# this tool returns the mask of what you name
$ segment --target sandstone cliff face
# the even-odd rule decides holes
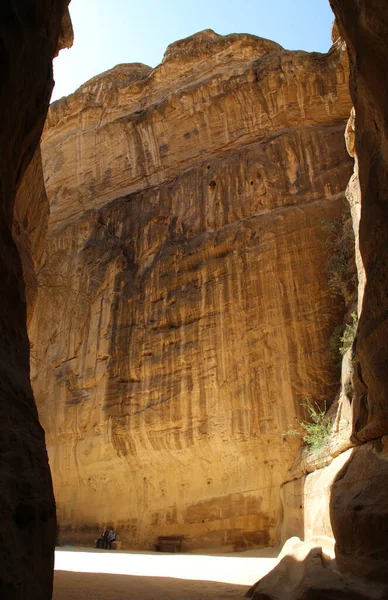
[[[358,293],[359,326],[353,347],[345,355],[342,368],[341,412],[346,411],[340,418],[342,443],[346,448],[348,436],[357,447],[343,452],[327,467],[306,476],[309,464],[299,461],[295,467],[305,473],[290,472],[298,478],[282,487],[283,506],[287,507],[283,527],[284,536],[294,534],[317,540],[327,547],[334,538],[336,564],[349,583],[360,578],[368,583],[360,598],[386,598],[388,594],[388,550],[386,524],[388,520],[388,504],[386,491],[387,471],[387,346],[386,342],[387,266],[386,256],[387,240],[387,110],[386,67],[388,56],[388,8],[385,2],[376,1],[355,3],[333,0],[331,4],[339,22],[336,31],[347,41],[351,70],[351,90],[354,104],[346,131],[348,153],[355,158],[355,168],[347,189],[347,196],[351,209],[356,241],[356,258],[359,282]],[[330,462],[341,444],[331,448],[323,460]],[[324,576],[319,586],[325,590]],[[287,581],[279,570],[277,576]],[[336,597],[342,597],[338,586]],[[306,562],[305,573],[311,568]],[[310,572],[305,579],[312,581]]]
[[[354,454],[336,481],[333,490],[331,512],[338,564],[343,571],[355,575],[361,574],[375,580],[387,582],[388,548],[386,530],[388,519],[388,497],[383,491],[387,476],[387,453],[388,411],[387,394],[388,390],[387,347],[388,322],[387,311],[388,285],[387,281],[388,241],[388,119],[386,67],[388,58],[388,5],[382,0],[360,1],[355,4],[344,0],[330,0],[339,24],[339,29],[348,46],[351,69],[351,93],[354,104],[355,120],[353,114],[348,129],[348,147],[356,156],[356,169],[347,190],[356,226],[359,222],[358,248],[360,257],[359,266],[361,289],[359,301],[359,324],[355,347],[355,358],[353,416],[353,439],[356,444],[365,443]]]
[[[40,147],[38,147],[26,171],[18,188],[14,206],[12,235],[15,242],[21,259],[27,308],[27,321],[30,320],[34,308],[38,285],[37,275],[43,255],[45,239],[47,231],[49,216],[49,205],[45,189]]]
[[[386,98],[386,84],[385,67],[387,55],[386,34],[388,23],[388,9],[385,2],[375,0],[370,3],[360,2],[357,7],[350,9],[347,2],[331,2],[340,24],[342,32],[348,46],[352,69],[351,91],[356,114],[354,150],[357,156],[357,168],[349,192],[351,203],[357,206],[359,194],[361,205],[359,236],[359,246],[366,278],[360,310],[360,320],[356,347],[357,373],[356,391],[357,417],[355,424],[355,437],[362,442],[384,435],[388,429],[388,411],[386,399],[386,390],[388,386],[388,371],[386,365],[388,323],[385,306],[388,291],[386,277],[387,253],[387,159],[388,155],[387,138],[388,116]],[[360,63],[355,57],[360,51],[362,58]]]
[[[277,542],[280,513],[279,490],[299,443],[283,435],[300,411],[299,401],[306,395],[318,400],[333,397],[338,383],[327,353],[331,331],[342,319],[343,305],[329,292],[325,270],[325,234],[321,221],[337,219],[346,206],[343,193],[352,168],[343,143],[344,125],[350,110],[345,52],[338,46],[327,55],[284,51],[278,44],[246,35],[221,36],[206,31],[168,47],[163,63],[153,71],[143,65],[121,65],[83,85],[75,94],[51,105],[42,145],[45,182],[51,210],[48,238],[39,279],[38,299],[29,334],[34,344],[33,383],[47,439],[63,539],[91,542],[97,529],[112,520],[127,545],[149,548],[159,534],[186,534],[186,546],[265,544]]]
[[[27,235],[32,229],[33,210],[27,208],[29,190],[23,206],[19,205],[19,215],[29,215],[24,231],[12,225],[16,191],[39,143],[53,85],[51,63],[57,48],[62,16],[68,3],[64,0],[41,0],[33,3],[19,2],[5,2],[0,5],[0,122],[0,277],[3,292],[0,299],[0,442],[1,450],[0,473],[1,488],[0,499],[0,597],[12,600],[28,599],[43,600],[51,598],[53,558],[55,534],[55,507],[43,431],[39,423],[29,379],[29,345],[26,329],[26,311],[21,262],[12,234],[20,240],[19,251],[25,244]],[[23,256],[26,266],[31,263],[29,252],[26,248]]]

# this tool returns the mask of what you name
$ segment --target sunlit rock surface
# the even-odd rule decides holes
[[[346,580],[339,574],[334,561],[328,559],[323,553],[321,547],[311,542],[303,542],[296,536],[287,541],[278,557],[278,563],[275,568],[249,589],[245,596],[258,600],[314,600],[318,599],[347,600],[384,600],[387,596],[383,584],[376,584],[372,586],[365,580]]]
[[[343,193],[353,167],[344,145],[344,128],[350,109],[346,56],[339,44],[328,55],[284,51],[278,44],[247,35],[219,36],[208,30],[170,46],[161,65],[153,70],[141,64],[118,66],[86,83],[75,94],[52,104],[44,133],[42,150],[46,187],[51,209],[48,238],[39,281],[38,301],[30,331],[35,353],[31,372],[41,420],[45,427],[63,540],[91,542],[101,525],[113,523],[127,546],[151,547],[159,535],[185,534],[184,547],[261,545],[277,543],[281,516],[279,488],[294,458],[299,441],[283,435],[301,414],[300,401],[307,396],[319,400],[333,398],[339,382],[327,351],[332,328],[342,321],[343,305],[327,286],[324,220],[335,220],[347,206]]]
[[[354,104],[346,130],[346,141],[349,154],[355,158],[354,172],[347,188],[347,196],[351,209],[356,241],[356,259],[358,274],[358,308],[359,324],[353,345],[345,355],[342,367],[341,409],[343,418],[349,421],[352,443],[359,446],[341,454],[325,467],[305,477],[299,474],[281,488],[285,515],[282,531],[283,535],[303,533],[306,537],[327,536],[335,541],[336,567],[352,589],[353,582],[366,586],[360,596],[353,591],[351,598],[375,598],[384,599],[388,597],[388,551],[387,538],[388,504],[386,490],[388,457],[387,452],[388,411],[387,396],[387,234],[387,138],[388,111],[387,106],[386,69],[388,54],[388,4],[383,0],[371,0],[354,3],[343,0],[329,0],[338,21],[333,30],[335,40],[340,34],[347,44],[351,71],[350,89]],[[306,558],[303,563],[305,572],[293,598],[327,596],[327,579],[314,588],[314,567]],[[286,574],[279,565],[265,585],[267,591],[260,598],[276,598],[280,580],[289,590],[292,572]],[[338,589],[332,597],[343,598]],[[299,461],[299,469],[303,470],[303,461]]]

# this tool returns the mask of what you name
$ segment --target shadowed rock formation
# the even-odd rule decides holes
[[[57,50],[62,18],[68,3],[64,0],[44,0],[33,2],[4,0],[0,7],[0,76],[1,80],[0,101],[0,278],[2,285],[0,304],[0,487],[0,597],[10,599],[51,599],[54,539],[56,526],[55,507],[42,427],[39,423],[29,379],[29,345],[26,329],[26,307],[20,258],[12,236],[13,209],[17,189],[38,145],[49,103],[53,83],[51,62]],[[28,271],[32,259],[23,239],[23,233],[16,223],[13,231],[20,244]],[[29,202],[30,191],[26,190],[25,203]],[[29,212],[20,206],[20,215]]]
[[[278,44],[248,35],[219,36],[208,30],[169,46],[162,64],[152,71],[144,65],[121,65],[89,81],[74,94],[51,105],[42,145],[45,181],[52,214],[39,281],[38,299],[30,330],[34,345],[33,380],[42,422],[46,430],[63,540],[90,542],[101,525],[114,520],[122,540],[131,546],[151,547],[158,535],[185,534],[185,547],[220,545],[236,547],[277,542],[280,513],[279,489],[300,442],[283,434],[302,411],[299,403],[305,395],[320,400],[333,397],[338,386],[336,371],[327,354],[332,328],[343,320],[343,304],[327,287],[325,233],[322,222],[336,220],[345,209],[344,190],[352,169],[342,138],[349,108],[346,52],[335,45],[328,55],[284,51]]]
[[[361,202],[359,245],[363,266],[367,276],[362,299],[356,349],[356,415],[354,427],[355,439],[362,442],[382,436],[388,432],[388,413],[387,392],[388,384],[387,351],[388,319],[386,311],[386,302],[388,294],[388,282],[386,276],[388,260],[388,213],[388,143],[387,139],[388,121],[386,68],[388,53],[387,35],[388,27],[388,6],[384,0],[354,3],[347,1],[330,2],[340,24],[342,34],[348,46],[351,71],[351,92],[356,114],[354,149],[358,159],[356,175],[349,193],[356,194],[359,186]]]
[[[358,580],[354,581],[345,580],[336,570],[334,561],[325,558],[320,547],[308,542],[302,542],[297,538],[290,538],[280,553],[277,566],[257,583],[249,589],[245,596],[257,600],[385,600],[386,596],[381,586],[370,587],[367,581]]]
[[[40,147],[38,147],[18,187],[13,216],[13,227],[12,234],[21,258],[27,308],[27,323],[30,319],[34,308],[38,285],[37,275],[44,248],[45,237],[47,232],[49,213],[49,205],[44,185]]]
[[[344,0],[331,0],[331,4],[337,18],[341,35],[346,41],[349,53],[351,74],[350,87],[355,113],[348,128],[349,148],[356,156],[356,169],[347,191],[353,213],[359,220],[359,269],[362,273],[359,303],[359,324],[355,348],[355,360],[353,414],[353,440],[357,443],[373,441],[356,450],[349,464],[345,466],[334,485],[331,509],[333,528],[336,540],[336,555],[339,566],[346,573],[363,575],[375,580],[388,582],[388,498],[385,492],[387,477],[387,449],[388,417],[388,315],[387,311],[388,297],[388,98],[387,74],[388,54],[388,4],[382,0],[362,0],[356,3]]]
[[[101,476],[102,469],[87,480],[91,464],[105,461],[115,469],[118,463],[129,485],[123,496],[136,495],[135,505],[124,508],[136,513],[129,539],[146,539],[149,520],[154,531],[174,531],[187,524],[184,518],[189,514],[193,531],[199,538],[205,529],[240,544],[259,526],[254,518],[252,530],[245,519],[252,514],[257,516],[260,502],[266,507],[265,492],[251,500],[241,485],[242,494],[231,493],[226,508],[211,491],[207,495],[202,489],[211,489],[214,479],[208,476],[204,487],[205,468],[191,465],[191,450],[201,440],[203,463],[217,450],[216,439],[234,440],[234,456],[245,456],[242,442],[260,432],[246,453],[255,457],[265,438],[271,442],[281,430],[273,423],[282,424],[297,411],[295,405],[286,415],[264,414],[259,399],[284,391],[259,382],[266,381],[269,361],[264,368],[253,370],[252,382],[261,391],[233,414],[228,397],[240,396],[242,372],[243,385],[250,387],[244,371],[244,345],[233,340],[230,351],[220,336],[205,337],[208,354],[201,352],[199,407],[205,406],[204,416],[185,413],[186,422],[199,426],[183,429],[181,403],[173,400],[181,396],[180,388],[175,396],[156,403],[168,374],[188,373],[187,365],[182,358],[195,341],[191,331],[176,339],[176,330],[203,321],[202,305],[214,307],[203,325],[217,329],[214,306],[225,321],[220,328],[246,339],[257,326],[256,313],[264,313],[263,303],[250,306],[249,314],[255,317],[244,325],[233,315],[245,312],[252,280],[240,277],[242,269],[228,266],[235,248],[246,271],[255,264],[244,259],[255,252],[255,235],[265,255],[265,283],[281,264],[283,279],[279,278],[281,293],[287,299],[288,308],[281,323],[286,328],[287,356],[294,356],[295,349],[312,348],[311,332],[302,334],[295,344],[294,334],[297,326],[290,320],[291,297],[303,305],[300,291],[310,281],[310,273],[298,254],[298,261],[278,260],[285,256],[285,247],[301,248],[302,245],[315,257],[310,231],[318,234],[312,223],[314,203],[325,217],[339,214],[333,207],[339,194],[341,174],[334,190],[323,190],[323,182],[305,181],[295,165],[310,164],[306,157],[305,140],[314,139],[313,131],[301,132],[301,113],[311,127],[314,122],[320,144],[313,142],[314,156],[323,159],[324,170],[333,173],[331,148],[335,127],[343,121],[342,106],[336,85],[327,88],[319,76],[319,68],[331,73],[331,58],[285,52],[270,42],[259,41],[264,52],[259,61],[248,49],[254,43],[250,36],[219,38],[211,31],[200,33],[202,55],[194,37],[170,47],[163,65],[151,74],[147,67],[117,69],[108,86],[99,77],[83,87],[83,100],[77,95],[60,103],[49,127],[60,127],[78,111],[75,129],[93,127],[93,113],[105,125],[114,125],[115,116],[104,116],[99,95],[106,92],[114,105],[127,86],[138,86],[139,106],[130,115],[116,115],[122,124],[136,120],[139,138],[128,125],[129,132],[122,136],[129,148],[136,148],[134,165],[117,162],[113,175],[98,165],[95,171],[76,169],[77,186],[68,190],[66,182],[54,180],[51,197],[58,199],[39,287],[54,289],[46,306],[51,321],[56,317],[50,302],[73,313],[66,346],[70,350],[82,348],[82,364],[87,368],[81,378],[78,367],[63,368],[61,346],[38,358],[46,366],[37,370],[40,383],[43,371],[43,406],[48,405],[52,376],[46,374],[51,365],[58,369],[58,380],[64,382],[52,415],[57,437],[74,438],[66,447],[65,456],[57,458],[65,473],[76,467],[77,482],[70,488],[78,510],[113,481]],[[38,422],[28,378],[28,343],[25,329],[25,300],[22,288],[22,267],[14,239],[21,253],[29,301],[33,304],[38,285],[33,266],[41,260],[41,234],[33,227],[37,220],[42,234],[45,228],[45,193],[39,184],[39,154],[27,173],[24,188],[19,188],[19,198],[13,213],[15,193],[37,146],[52,86],[51,61],[57,47],[66,2],[3,2],[0,11],[2,89],[0,93],[1,126],[0,147],[2,151],[1,179],[0,269],[6,293],[0,302],[1,479],[1,552],[0,591],[5,598],[50,598],[52,554],[56,520],[42,432]],[[354,442],[364,444],[354,450],[332,488],[332,524],[337,543],[338,564],[344,574],[362,575],[380,583],[387,579],[387,501],[385,492],[387,415],[387,87],[386,87],[388,8],[384,0],[331,0],[351,57],[351,88],[356,111],[354,152],[358,161],[348,194],[355,207],[361,201],[360,252],[366,276],[361,283],[360,326],[356,346]],[[236,43],[245,61],[253,66],[245,68],[240,58],[232,76],[213,82],[218,115],[225,115],[222,126],[201,138],[206,131],[206,110],[190,130],[182,129],[183,140],[172,136],[180,130],[176,124],[158,149],[146,123],[151,106],[141,97],[143,83],[155,105],[168,107],[159,120],[158,136],[171,113],[181,110],[181,121],[186,124],[206,97],[198,93],[198,78],[207,70],[200,58],[227,57],[230,47]],[[182,484],[181,473],[187,474],[188,465],[199,475],[197,490],[189,489],[188,498],[207,496],[193,506],[182,493],[180,502],[175,483],[168,481],[169,498],[174,499],[162,524],[156,512],[149,518],[150,498],[154,501],[156,480],[166,465],[162,457],[182,466],[176,478]],[[223,95],[234,97],[233,78],[267,84],[254,94],[263,111],[250,110],[235,138],[228,124],[250,97],[251,91],[239,103],[228,100],[230,111],[221,102]],[[259,197],[267,196],[270,201],[250,199],[243,186],[250,168],[263,165],[265,187],[259,188]],[[233,193],[248,198],[248,209],[241,215],[221,188],[219,173],[230,172],[236,185]],[[286,81],[290,89],[293,69],[314,62],[308,82],[301,88],[294,83],[296,103],[281,85]],[[98,380],[106,380],[100,391],[104,400],[102,415],[93,409],[78,409]],[[286,380],[296,401],[300,388],[301,358],[291,361],[293,376]],[[271,165],[278,160],[288,175],[281,178],[281,195],[271,192],[271,184],[280,174],[271,172]],[[177,107],[170,100],[172,87],[178,75],[189,83],[185,94],[179,94]],[[166,370],[156,354],[175,344],[183,346],[178,362],[172,348]],[[316,96],[326,99],[326,117],[315,123],[317,105],[305,101]],[[326,316],[325,326],[338,309],[325,296],[317,310]],[[86,293],[101,302],[93,317],[100,322],[93,325],[90,310],[81,299]],[[145,323],[153,323],[162,343],[156,337],[145,343],[140,331]],[[104,332],[97,341],[94,358],[92,344],[83,341],[90,326]],[[148,478],[135,471],[147,451],[152,459]],[[75,143],[77,164],[83,164],[85,148],[92,166],[93,152],[82,144]],[[267,489],[277,489],[277,479],[263,466],[258,472],[261,480],[270,481]],[[246,345],[268,347],[268,322],[261,331],[266,335],[252,339]],[[236,462],[232,481],[252,480],[249,468],[241,476]],[[186,155],[183,142],[192,136],[202,142]],[[216,295],[213,276],[231,289]],[[327,380],[328,366],[321,363],[316,381]],[[197,515],[209,515],[209,507],[215,509],[202,531]],[[243,505],[240,522],[230,524],[228,507],[232,516]],[[271,517],[266,508],[260,513],[269,534]],[[295,281],[296,266],[306,269],[306,279]],[[155,279],[162,294],[148,300]],[[169,405],[168,414],[148,415],[160,406]],[[221,383],[229,390],[219,395],[219,372],[228,376]],[[66,522],[69,499],[62,499],[61,514]],[[208,292],[199,301],[194,291],[204,284]],[[144,206],[150,206],[148,217],[135,223]],[[59,47],[70,32],[65,18]],[[166,501],[160,488],[160,511],[166,515]],[[62,257],[73,256],[67,271],[63,272]],[[210,166],[209,181],[195,172]],[[254,286],[258,299],[264,283],[259,277]],[[59,488],[74,481],[59,474]],[[157,382],[147,375],[156,370],[147,361],[156,361]],[[208,361],[215,365],[213,381],[206,369]],[[285,348],[281,335],[277,339],[275,353]],[[281,119],[281,109],[291,116],[292,125]],[[235,372],[227,353],[239,358]],[[68,284],[79,270],[77,289]],[[177,312],[167,310],[174,302],[183,305]],[[194,392],[195,385],[183,389],[185,398]],[[271,298],[277,298],[280,290],[269,286]],[[53,171],[63,172],[60,155]],[[277,457],[287,463],[290,449]],[[310,557],[315,565],[322,559],[313,552]],[[155,215],[155,205],[168,208]],[[245,311],[235,309],[235,296]],[[68,352],[68,362],[81,360]],[[100,436],[97,455],[93,438]],[[162,244],[153,245],[162,230]],[[198,280],[188,277],[190,270],[198,274]],[[308,288],[315,303],[316,288]],[[101,144],[97,134],[90,146]],[[93,250],[100,245],[98,262]],[[201,435],[211,441],[202,446]],[[120,172],[132,169],[120,180]],[[137,415],[147,416],[141,425]],[[270,310],[280,309],[276,300]],[[258,118],[249,130],[252,116]],[[218,351],[223,361],[214,361]],[[193,60],[187,74],[185,64]],[[55,281],[50,284],[50,267]],[[199,74],[197,60],[204,71]],[[28,201],[33,188],[33,202]]]
[[[350,60],[350,88],[354,104],[346,131],[348,153],[355,158],[355,169],[347,189],[356,237],[356,258],[359,280],[358,306],[359,324],[355,341],[344,357],[341,398],[345,412],[343,421],[349,424],[345,429],[345,438],[349,429],[353,444],[358,445],[335,458],[329,467],[286,484],[283,489],[284,506],[289,501],[293,506],[286,516],[285,529],[309,537],[317,536],[323,545],[327,539],[335,538],[336,567],[352,591],[353,597],[386,599],[388,594],[388,498],[386,493],[388,456],[387,434],[388,422],[387,317],[388,159],[387,65],[388,61],[388,4],[379,0],[353,2],[345,0],[331,0],[338,22],[333,31],[336,38],[340,34],[347,44]],[[326,576],[321,568],[321,583],[317,587],[313,580],[317,563],[307,557],[299,568],[301,575],[295,586],[295,570],[292,563],[280,565],[256,586],[253,598],[276,599],[282,586],[285,598],[328,597],[338,599],[343,597],[343,581],[338,580],[328,596]],[[299,507],[305,509],[302,520]]]

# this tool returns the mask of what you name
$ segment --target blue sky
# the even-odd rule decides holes
[[[153,67],[160,63],[167,45],[203,29],[210,28],[220,34],[237,33],[249,33],[274,40],[287,48],[326,52],[330,46],[330,33],[333,16],[327,0],[144,0],[72,0],[70,6],[76,41],[72,49],[62,51],[53,64],[56,83],[52,100],[69,94],[90,78],[120,63],[141,62]]]

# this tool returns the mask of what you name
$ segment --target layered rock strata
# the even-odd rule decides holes
[[[12,600],[50,600],[52,593],[52,572],[56,523],[55,507],[42,427],[40,426],[29,380],[29,345],[26,328],[26,309],[21,262],[12,234],[19,235],[19,249],[24,248],[23,232],[12,222],[17,189],[38,145],[48,107],[53,84],[51,63],[57,49],[62,17],[68,4],[65,0],[41,0],[32,2],[2,2],[0,8],[0,122],[0,279],[2,283],[0,302],[0,487],[0,597]],[[28,214],[29,191],[23,209],[19,204],[20,214]],[[26,247],[22,257],[27,267],[31,260]]]
[[[327,285],[324,221],[334,221],[346,207],[344,190],[352,169],[343,141],[345,122],[350,110],[346,56],[339,45],[325,55],[286,51],[273,42],[246,35],[219,36],[209,30],[170,46],[161,65],[152,71],[144,65],[120,65],[85,84],[73,95],[51,105],[42,145],[44,172],[51,213],[47,242],[39,279],[38,300],[29,332],[34,345],[33,383],[47,437],[63,540],[90,542],[103,524],[114,523],[122,540],[131,546],[151,547],[159,535],[187,535],[185,546],[276,544],[281,516],[279,490],[300,442],[283,434],[302,413],[300,402],[306,395],[319,401],[333,397],[338,384],[327,351],[332,330],[343,318],[343,305]]]
[[[331,538],[335,543],[335,556],[337,568],[346,579],[352,597],[385,599],[388,595],[388,546],[387,539],[388,505],[386,490],[388,457],[387,450],[387,314],[387,180],[387,127],[388,123],[386,73],[388,54],[388,8],[385,2],[377,0],[354,3],[343,0],[332,0],[331,4],[338,20],[334,30],[346,40],[350,59],[350,88],[354,104],[346,131],[348,153],[355,158],[355,168],[347,189],[347,196],[351,209],[356,241],[356,257],[359,284],[358,299],[359,326],[353,345],[344,356],[341,398],[345,408],[347,425],[342,432],[342,444],[346,446],[346,436],[356,447],[343,452],[326,467],[306,476],[294,471],[295,479],[283,486],[282,493],[286,513],[283,535],[294,534],[317,540],[323,547]],[[326,593],[323,577],[317,590],[313,565],[305,560],[303,585],[296,590],[295,598],[305,598],[307,594]],[[266,592],[259,598],[276,598],[279,580],[292,588],[292,571],[274,570],[271,581],[265,582]],[[330,462],[336,450],[329,447],[324,460]],[[306,471],[309,466],[305,461],[299,461],[295,468]],[[332,594],[342,599],[341,583]],[[356,594],[352,584],[365,586]],[[310,472],[314,462],[310,459]]]
[[[26,171],[18,188],[13,213],[13,220],[12,235],[20,255],[22,267],[27,309],[27,321],[30,320],[34,308],[38,285],[38,274],[43,253],[49,218],[49,206],[44,183],[40,147],[38,147]]]

